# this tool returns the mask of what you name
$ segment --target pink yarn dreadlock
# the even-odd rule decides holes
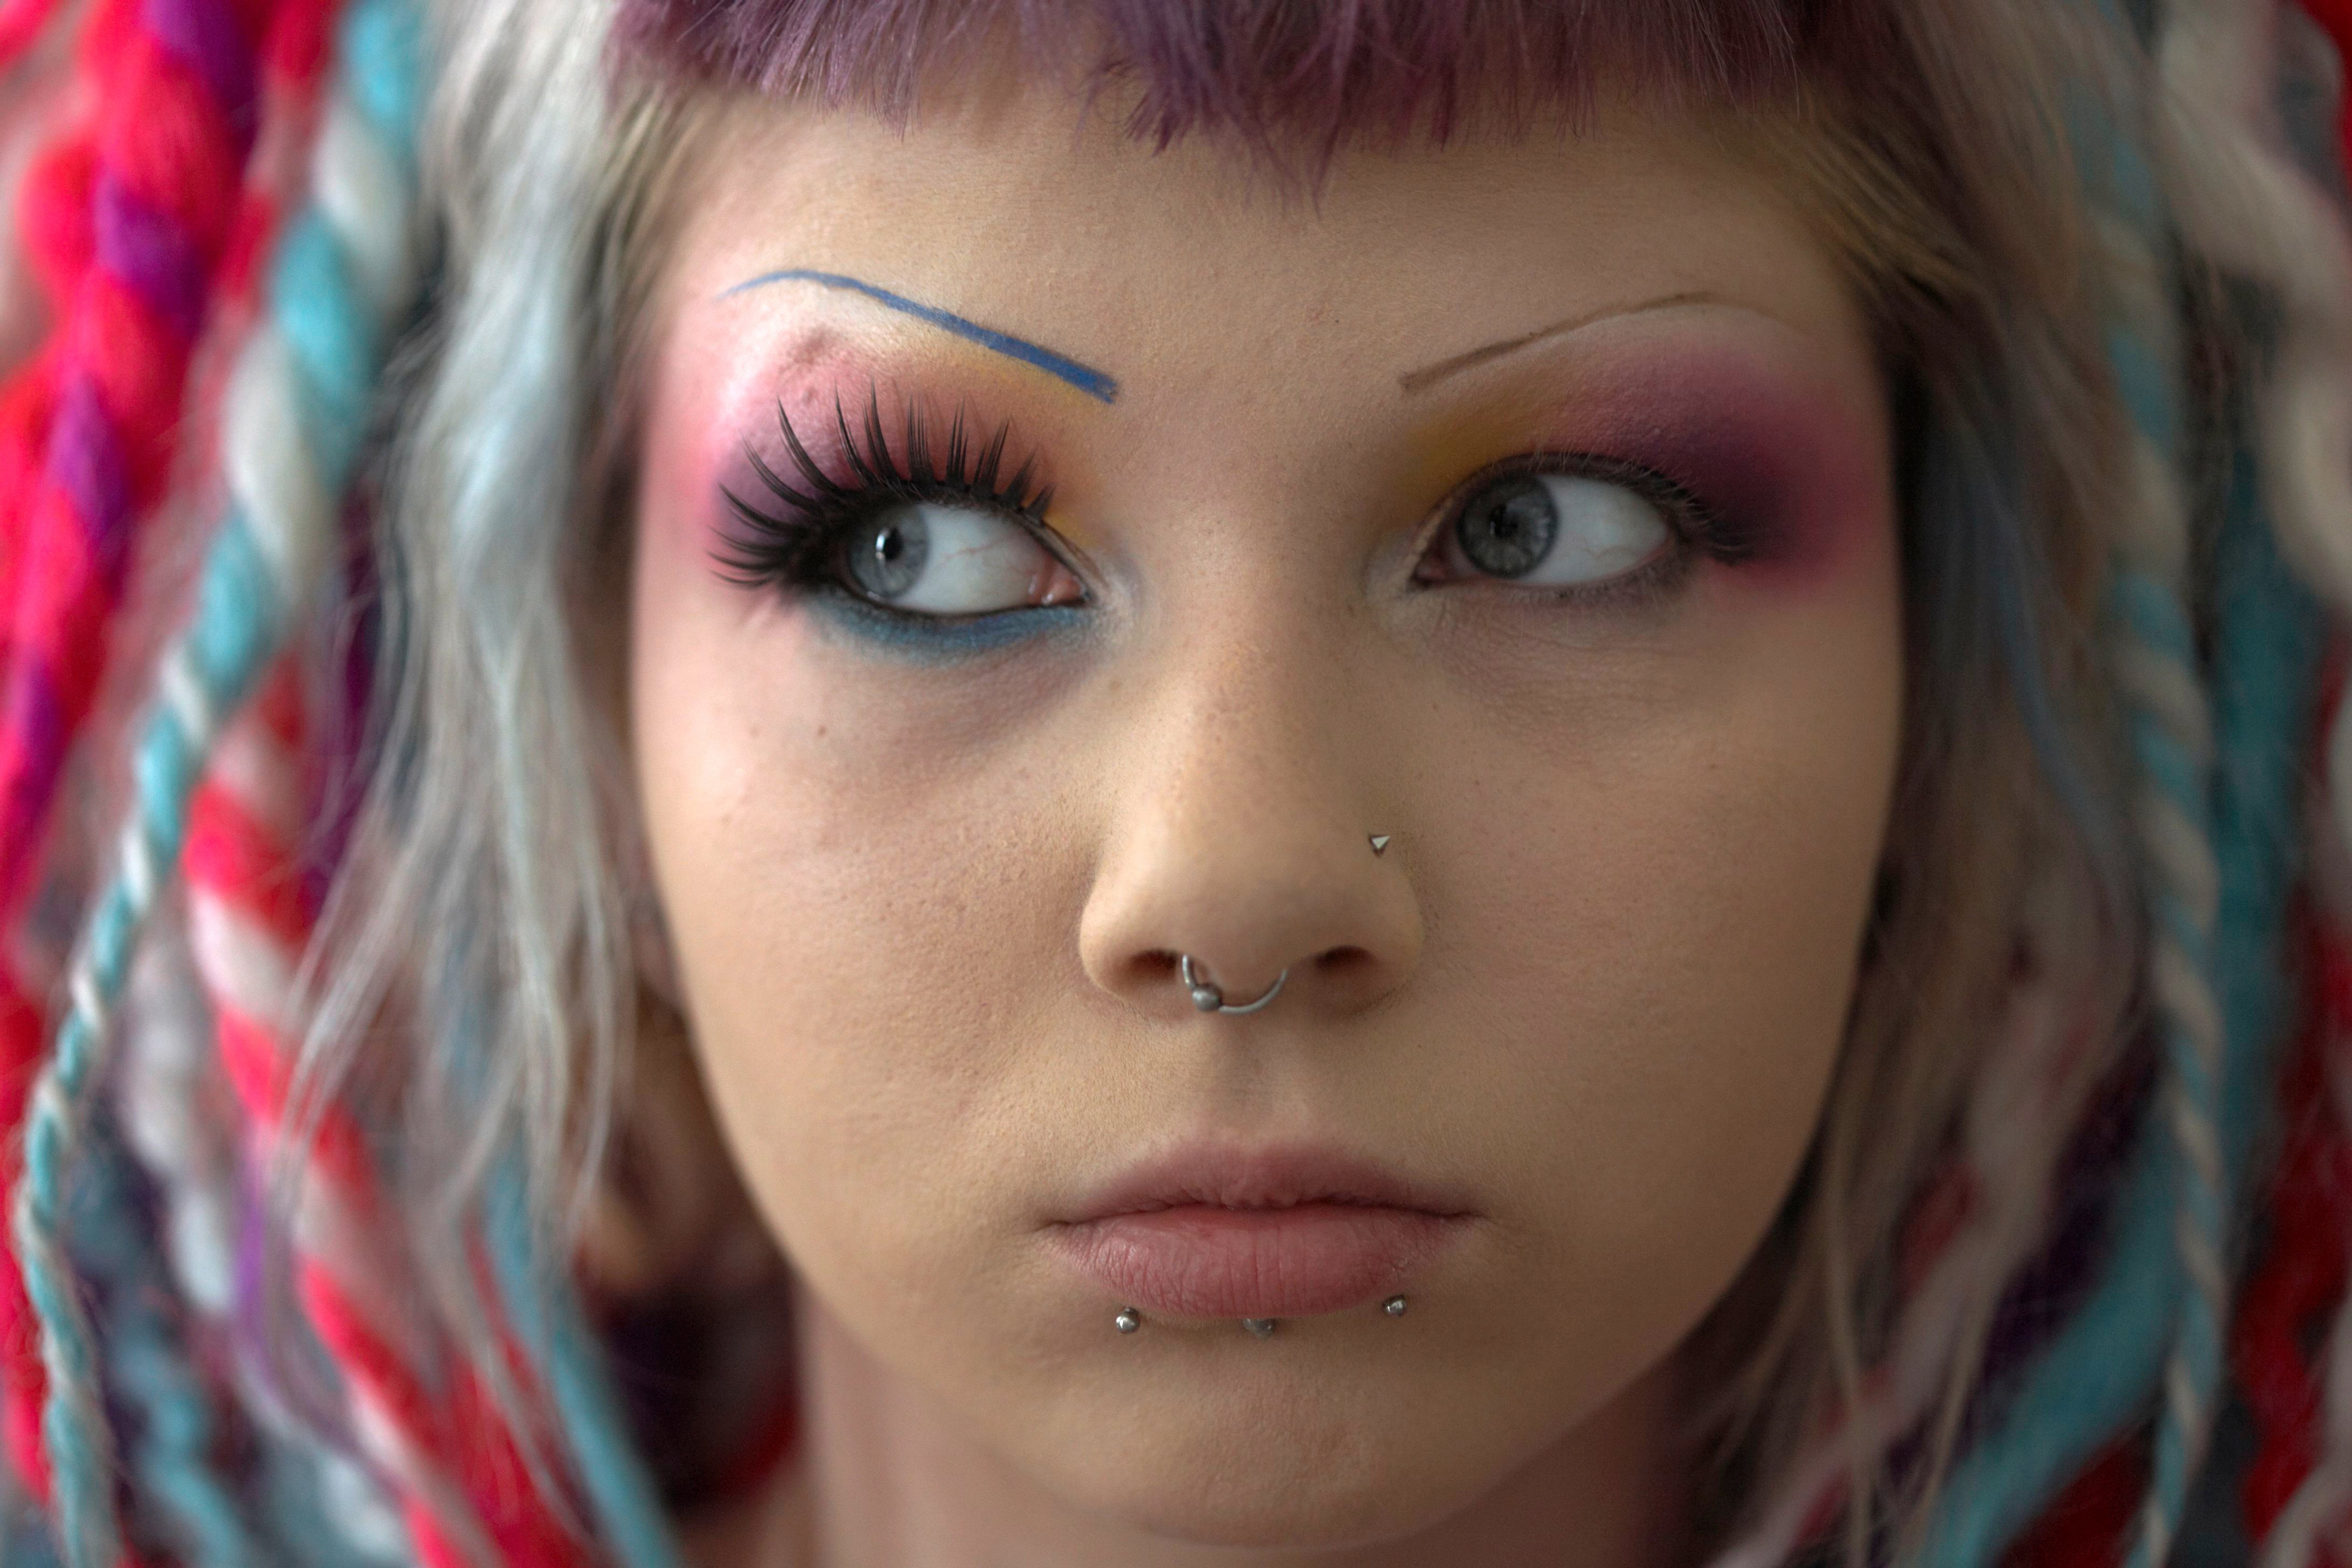
[[[2304,7],[2333,38],[2339,51],[2352,58],[2352,0],[2303,0]],[[2347,95],[2347,101],[2339,106],[2339,127],[2347,169],[2352,169],[2352,95]]]
[[[140,517],[162,497],[173,458],[189,363],[205,323],[214,272],[236,214],[257,116],[257,54],[273,0],[160,0],[156,4],[102,3],[79,55],[97,119],[81,140],[47,158],[27,192],[29,234],[48,237],[46,259],[61,315],[51,341],[0,398],[0,414],[41,453],[37,463],[0,461],[0,533],[15,542],[0,584],[7,592],[0,659],[0,921],[13,929],[38,866],[58,775],[97,688]],[[5,1353],[7,1447],[35,1497],[47,1500],[50,1481],[37,1426],[47,1379],[35,1352],[21,1272],[12,1253],[0,1267],[0,1351]],[[15,1130],[45,1042],[45,1016],[9,975],[0,974],[0,1129]],[[47,7],[35,0],[7,13],[27,40]]]
[[[56,774],[95,690],[138,520],[169,485],[196,341],[238,329],[277,216],[270,184],[249,169],[261,103],[253,79],[259,65],[289,86],[270,106],[299,109],[303,139],[333,0],[103,0],[78,54],[98,122],[53,148],[27,188],[26,227],[65,327],[0,400],[0,600],[18,606],[0,649],[11,706],[0,717],[0,915],[14,916],[34,876]],[[352,1118],[331,1103],[289,1137],[294,977],[311,937],[295,848],[303,841],[299,709],[284,677],[225,752],[194,809],[186,871],[220,1061],[248,1121],[243,1137],[259,1158],[291,1152],[302,1160],[293,1254],[295,1293],[345,1393],[352,1430],[407,1526],[407,1549],[434,1568],[495,1563],[560,1568],[582,1560],[572,1509],[552,1499],[477,1373],[405,1311],[399,1262],[380,1248],[389,1226],[370,1147]],[[234,532],[331,537],[348,453],[326,465],[299,449],[302,398],[334,391],[272,321],[247,342],[224,398]],[[319,132],[307,229],[287,238],[314,312],[321,286],[353,317],[404,310],[401,237],[410,205],[367,110],[338,99]],[[103,1413],[91,1405],[95,1378],[47,1379],[34,1350],[25,1270],[0,1268],[0,1339],[15,1354],[7,1373],[9,1429],[33,1498],[63,1519],[69,1554],[103,1537],[109,1499],[65,1497],[67,1478],[106,1475]],[[0,1069],[11,1070],[0,1127],[24,1117],[26,1077],[44,1061],[47,1018],[21,994],[1,990]],[[176,224],[163,223],[109,159],[179,184]],[[527,1397],[534,1384],[519,1352],[504,1371]],[[149,90],[175,69],[178,95],[156,108]],[[81,1443],[68,1466],[43,1450],[67,1438]],[[72,1282],[45,1248],[39,1272]],[[161,149],[139,142],[142,125],[166,138]]]
[[[58,769],[96,689],[137,525],[169,484],[196,342],[238,325],[276,217],[271,191],[248,171],[261,106],[256,68],[266,64],[294,90],[274,96],[307,111],[334,4],[320,0],[105,0],[81,40],[79,61],[98,122],[61,141],[28,182],[25,228],[64,325],[0,398],[0,601],[16,606],[0,646],[10,706],[0,716],[0,915],[15,916],[35,875]],[[557,1568],[581,1557],[567,1509],[549,1502],[481,1381],[402,1313],[400,1280],[378,1249],[383,1204],[366,1142],[348,1115],[326,1106],[306,1154],[296,1237],[296,1294],[342,1379],[355,1436],[397,1496],[415,1554],[434,1568],[494,1563]],[[257,810],[252,785],[280,805],[299,801],[299,713],[282,679],[197,803],[188,872],[223,1065],[250,1118],[257,1154],[286,1143],[293,975],[310,938],[293,849],[304,837],[301,812]],[[6,1415],[12,1447],[36,1501],[49,1506],[54,1407],[43,1426],[45,1382],[16,1258],[0,1270],[0,1341],[9,1351]],[[313,196],[333,228],[361,242],[351,260],[380,265],[369,238],[405,221],[398,190],[370,189],[371,149],[346,123],[325,130]],[[23,1118],[26,1079],[43,1059],[47,1019],[0,974],[0,1128]],[[247,353],[229,425],[283,431],[289,405]],[[259,342],[262,362],[282,363],[282,347]]]
[[[2340,1118],[2330,1110],[2331,1079],[2344,1075],[2343,1055],[2352,1045],[2352,939],[2335,915],[2311,916],[2307,942],[2316,1002],[2285,1079],[2285,1103],[2295,1110],[2272,1193],[2267,1258],[2245,1293],[2233,1348],[2233,1364],[2263,1440],[2241,1489],[2251,1536],[2298,1552],[2327,1554],[2320,1539],[2351,1499],[2342,1497],[2342,1477],[2328,1475],[2311,1484],[2327,1448],[2328,1405],[2324,1375],[2331,1352],[2326,1330],[2346,1295],[2347,1240],[2352,1240],[2352,1148]]]
[[[178,456],[191,359],[226,297],[243,291],[276,215],[266,193],[247,184],[266,78],[282,99],[300,104],[317,78],[330,5],[321,0],[100,0],[75,55],[86,113],[36,161],[22,192],[19,233],[58,320],[51,336],[0,390],[0,921],[13,931],[38,870],[58,779],[100,679],[141,520],[161,497]],[[47,1386],[18,1259],[0,1247],[0,1436],[30,1495],[46,1504],[51,1487],[40,1417]],[[45,1049],[48,1018],[12,965],[0,962],[0,1129],[8,1131],[10,1176],[26,1091]],[[0,4],[0,70],[23,53],[52,17],[54,0]]]
[[[340,1104],[296,1105],[293,978],[312,935],[312,915],[301,876],[303,719],[299,681],[284,668],[226,739],[194,806],[185,863],[197,963],[212,1002],[220,1057],[263,1158],[295,1144],[302,1159],[294,1226],[296,1290],[312,1327],[343,1376],[354,1437],[395,1490],[417,1560],[427,1568],[463,1568],[487,1560],[525,1568],[566,1568],[581,1549],[540,1494],[495,1405],[462,1365],[432,1375],[447,1359],[427,1325],[404,1310],[399,1263],[381,1239],[395,1234],[364,1130]]]
[[[2329,886],[2325,869],[2301,923],[2308,994],[2302,1034],[2283,1076],[2284,1144],[2268,1195],[2266,1253],[2245,1289],[2232,1347],[2232,1363],[2262,1441],[2239,1489],[2249,1538],[2264,1545],[2263,1568],[2294,1568],[2344,1562],[2352,1514],[2352,923],[2344,900],[2352,889]],[[2331,708],[2344,689],[2343,651],[2332,658]],[[2343,841],[2322,822],[2318,837],[2341,858]]]
[[[120,600],[140,517],[161,498],[171,474],[189,363],[208,317],[215,273],[237,214],[258,118],[258,52],[276,0],[147,0],[135,10],[115,6],[89,58],[101,109],[89,180],[91,256],[68,300],[48,361],[52,402],[43,468],[31,484],[0,495],[0,525],[20,535],[0,736],[0,909],[20,907],[47,835],[43,832],[70,739],[86,715],[103,667],[108,622]]]
[[[0,71],[5,71],[39,37],[58,5],[60,0],[0,0]]]
[[[186,375],[197,338],[230,323],[275,217],[247,173],[261,95],[234,91],[236,61],[203,26],[232,26],[249,79],[304,25],[314,46],[327,0],[100,0],[79,55],[94,117],[43,160],[30,184],[24,237],[63,322],[52,342],[0,395],[0,918],[12,930],[42,869],[60,767],[92,704],[142,517],[165,491],[191,400]],[[308,826],[300,689],[285,666],[225,741],[193,808],[184,865],[213,1043],[236,1103],[236,1135],[257,1156],[286,1150],[299,1162],[299,1204],[291,1216],[294,1299],[336,1371],[354,1440],[407,1528],[407,1548],[432,1568],[495,1562],[553,1568],[586,1558],[558,1484],[530,1463],[507,1412],[412,1300],[387,1186],[367,1129],[351,1104],[296,1102],[294,978],[316,935],[297,853]],[[1782,1506],[1734,1561],[1777,1564],[1850,1504],[1852,1460],[1919,1434],[1953,1362],[1952,1335],[1972,1282],[2006,1276],[2042,1232],[2059,1171],[2064,1121],[2049,1114],[2074,1043],[2060,1000],[2042,993],[2029,941],[1993,1066],[1968,1110],[1953,1167],[1923,1206],[1903,1280],[1909,1310],[1850,1408],[1832,1413]],[[16,1258],[0,1248],[0,1364],[8,1445],[40,1500],[51,1490],[39,1420],[43,1385]],[[2242,1357],[2278,1343],[2273,1315],[2250,1301],[2242,1339],[2241,1379],[2280,1438],[2272,1498],[2312,1471],[2319,1397],[2308,1357],[2271,1403]],[[0,1138],[15,1128],[47,1031],[39,990],[0,966]],[[2109,1552],[2123,1521],[2031,1539],[2039,1562],[2078,1563]],[[32,35],[56,0],[0,0],[0,69]],[[509,1382],[531,1411],[551,1384],[491,1321]],[[2343,1192],[2281,1217],[2352,1234]],[[2305,1315],[2343,1292],[2322,1248],[2318,1293],[2289,1291]],[[262,458],[301,455],[281,417]],[[300,464],[251,460],[250,472],[282,479]],[[341,496],[341,470],[316,500],[330,512]],[[2137,1471],[2131,1452],[2095,1473]]]

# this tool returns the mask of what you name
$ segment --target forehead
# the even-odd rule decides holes
[[[1568,321],[1685,298],[1734,306],[1810,339],[1861,344],[1866,338],[1835,259],[1818,245],[1779,186],[1728,153],[1708,121],[1650,108],[1607,102],[1582,130],[1337,153],[1313,194],[1273,178],[1219,138],[1196,138],[1160,152],[1118,133],[1116,105],[1075,110],[1066,93],[1016,83],[1001,95],[893,126],[870,112],[761,100],[740,101],[706,147],[702,193],[674,237],[663,286],[672,324],[715,343],[768,345],[734,363],[789,362],[819,338],[963,360],[982,352],[936,324],[944,313],[1101,371],[1122,385],[1121,404],[1284,401],[1307,387],[1328,416],[1342,385],[1385,405],[1413,394],[1415,372]],[[745,289],[745,283],[780,275],[782,286]]]

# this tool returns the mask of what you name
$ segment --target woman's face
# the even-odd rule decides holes
[[[747,109],[714,150],[660,289],[632,584],[630,716],[642,803],[692,1032],[734,1160],[812,1296],[879,1365],[1027,1478],[1082,1509],[1189,1540],[1297,1544],[1381,1538],[1446,1518],[1552,1446],[1660,1389],[1667,1354],[1722,1295],[1784,1199],[1814,1127],[1849,1004],[1898,750],[1902,644],[1887,422],[1869,333],[1836,265],[1775,188],[1690,124],[1621,110],[1580,137],[1341,157],[1310,200],[1200,139],[1155,156],[1050,93],[1024,92],[894,130],[859,113]],[[1288,977],[1262,1012],[1197,1011],[1179,956],[1238,1005]]]

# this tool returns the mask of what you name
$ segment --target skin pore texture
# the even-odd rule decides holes
[[[1576,134],[1339,156],[1311,199],[1213,140],[1151,153],[1053,89],[1004,86],[891,127],[860,111],[747,103],[715,141],[667,260],[654,320],[630,596],[629,718],[640,798],[687,1017],[729,1151],[800,1280],[803,1461],[698,1542],[708,1563],[866,1564],[1655,1563],[1680,1554],[1677,1348],[1743,1267],[1788,1193],[1814,1129],[1853,990],[1900,741],[1903,642],[1888,423],[1871,334],[1837,264],[1776,189],[1692,123],[1618,109]],[[867,408],[898,473],[917,419],[937,470],[961,413],[967,480],[1001,429],[1002,468],[931,555],[965,538],[997,552],[992,614],[927,619],[856,596],[889,502],[825,533],[759,475],[824,501],[782,437],[780,405],[818,475],[845,488],[877,459]],[[1465,542],[1465,505],[1529,469],[1588,481],[1549,493],[1608,570],[1569,584],[1488,576]],[[1317,1196],[1378,1207],[1365,1266],[1333,1284],[1274,1240],[1235,1264],[1187,1262],[1185,1225],[1231,1232]],[[1117,382],[1110,399],[877,297],[877,291],[1023,341]],[[1202,1015],[1176,976],[1182,953],[1238,1000],[1289,978],[1263,1013]],[[1282,1304],[1270,1338],[1213,1313],[1248,1300]],[[1129,1334],[1112,1278],[1159,1292]]]

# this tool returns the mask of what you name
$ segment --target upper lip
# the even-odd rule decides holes
[[[1274,1210],[1318,1204],[1394,1208],[1454,1218],[1473,1212],[1462,1195],[1403,1177],[1374,1160],[1307,1146],[1255,1147],[1213,1142],[1191,1144],[1139,1162],[1087,1192],[1061,1218],[1064,1224],[1079,1224],[1190,1205],[1244,1210]]]

